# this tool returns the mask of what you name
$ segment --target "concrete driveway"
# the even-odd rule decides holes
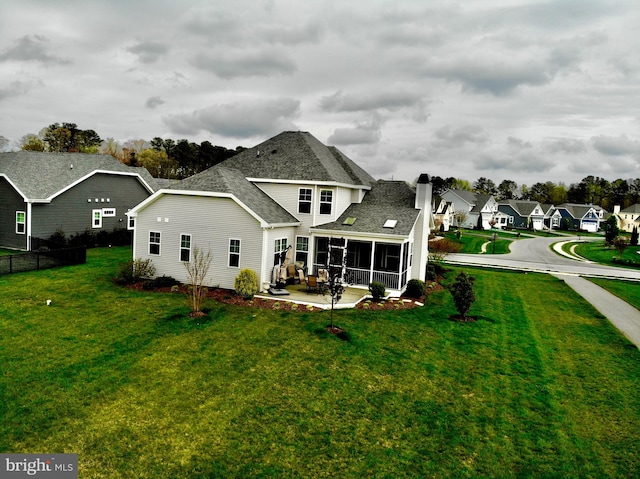
[[[636,347],[640,348],[640,312],[635,305],[631,305],[591,282],[583,278],[583,276],[640,281],[640,271],[631,269],[610,267],[573,259],[560,255],[552,250],[552,245],[561,241],[578,240],[578,236],[562,238],[550,238],[540,237],[516,240],[511,245],[511,253],[503,255],[475,254],[451,254],[446,257],[445,262],[457,265],[466,265],[548,273],[552,274],[563,280],[616,326]]]

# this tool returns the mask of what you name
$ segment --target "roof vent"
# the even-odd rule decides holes
[[[71,164],[70,167],[70,169],[73,169],[73,164]]]
[[[260,150],[257,150],[256,155],[256,157],[259,157],[260,155]]]
[[[271,152],[271,154],[275,154],[273,155],[277,154],[278,150],[277,149],[273,149]]]

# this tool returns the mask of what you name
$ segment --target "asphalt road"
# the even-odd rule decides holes
[[[635,345],[640,349],[640,312],[635,305],[629,304],[583,277],[599,277],[640,281],[640,271],[631,269],[609,267],[584,261],[580,261],[560,255],[552,250],[552,245],[560,241],[578,240],[578,236],[562,238],[541,238],[522,239],[512,242],[510,253],[502,255],[480,254],[449,254],[444,261],[451,264],[491,267],[515,270],[549,273],[565,281],[568,285],[589,302]]]

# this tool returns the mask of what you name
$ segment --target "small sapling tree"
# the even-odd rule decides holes
[[[476,278],[467,276],[463,271],[459,273],[454,282],[449,288],[451,293],[457,310],[463,321],[468,320],[467,315],[472,305],[476,299],[473,289],[473,284]]]
[[[191,316],[199,316],[203,315],[201,309],[203,301],[207,291],[204,283],[214,256],[211,251],[204,252],[196,246],[193,249],[191,260],[183,263],[187,271],[189,282],[189,289],[188,296],[192,311]]]

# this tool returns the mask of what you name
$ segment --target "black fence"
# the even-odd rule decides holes
[[[86,263],[86,246],[71,247],[57,244],[49,241],[36,238],[32,238],[32,251],[30,252],[8,255],[0,255],[0,275],[59,267]]]

